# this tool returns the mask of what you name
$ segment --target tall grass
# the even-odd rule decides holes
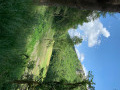
[[[19,79],[21,75],[26,64],[27,60],[24,56],[24,55],[26,52],[26,44],[27,36],[31,34],[33,30],[32,29],[35,24],[37,24],[38,13],[34,10],[37,8],[33,5],[31,0],[1,0],[0,3],[0,90],[10,90],[11,85],[5,84],[5,83],[15,79]]]

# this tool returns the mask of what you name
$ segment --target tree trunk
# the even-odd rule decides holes
[[[42,5],[53,6],[66,6],[74,8],[77,8],[81,10],[96,10],[100,11],[113,12],[120,12],[120,0],[33,0],[34,3],[38,5]]]
[[[55,81],[51,82],[46,82],[40,83],[36,81],[26,80],[15,80],[8,83],[10,83],[15,84],[13,83],[20,84],[24,84],[33,85],[31,84],[40,85],[50,85],[52,83],[53,84],[60,85],[62,83],[60,82]],[[90,83],[88,82],[86,82],[82,81],[83,82],[73,83],[63,83],[63,85],[69,86],[73,85],[78,86],[86,84]]]
[[[33,84],[39,85],[40,83],[36,81],[26,80],[15,80],[8,83],[12,83],[13,85],[13,83],[20,84],[30,84],[28,85]]]
[[[8,82],[14,84],[14,83],[19,84],[28,84],[29,86],[32,85],[37,85],[42,86],[47,85],[45,86],[49,86],[53,85],[51,86],[56,85],[54,86],[58,85],[56,86],[62,85],[70,87],[69,90],[73,90],[75,88],[79,86],[86,85],[87,84],[91,86],[91,87],[89,87],[94,89],[91,90],[95,90],[94,87],[90,85],[92,85],[92,84],[90,81],[86,80],[81,82],[75,83],[62,83],[57,81],[47,82],[39,83],[41,82],[27,80],[15,80],[11,82]]]

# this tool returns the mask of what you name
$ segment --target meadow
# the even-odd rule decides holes
[[[38,75],[39,77],[39,68],[37,67],[41,67],[40,68],[48,66],[49,62],[49,59],[51,54],[52,46],[47,47],[48,41],[43,40],[43,38],[52,38],[54,33],[51,29],[51,18],[46,15],[50,15],[48,14],[45,15],[45,14],[47,7],[39,7],[31,4],[31,0],[20,0],[22,1],[16,0],[9,0],[7,1],[1,1],[0,14],[0,38],[0,88],[7,90],[11,90],[9,89],[16,87],[16,85],[12,85],[12,88],[11,86],[11,84],[6,84],[10,81],[17,79],[26,78],[25,74],[27,73],[29,76],[29,73],[37,76]],[[37,64],[33,70],[34,71],[30,71],[31,69],[31,65],[30,67],[29,63],[34,62],[34,64],[38,63]],[[49,30],[49,31],[52,35],[48,35],[50,34],[46,32]],[[36,74],[36,69],[38,70]],[[42,63],[40,66],[40,62]],[[45,58],[46,56],[47,55],[47,58]],[[46,53],[47,53],[49,54],[45,54]],[[36,58],[37,56],[37,60]]]

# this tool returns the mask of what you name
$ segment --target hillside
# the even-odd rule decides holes
[[[74,48],[74,45],[70,43],[70,39],[71,40],[69,36],[68,37],[68,33],[58,34],[58,32],[56,36],[55,34],[55,40],[53,48],[52,56],[50,62],[49,68],[46,76],[45,81],[49,82],[52,81],[57,81],[66,80],[68,82],[80,82],[82,81],[84,76],[81,74],[79,75],[75,72],[78,70],[83,70],[80,61],[79,61]],[[78,89],[80,90],[80,88]],[[57,38],[59,39],[56,39]]]

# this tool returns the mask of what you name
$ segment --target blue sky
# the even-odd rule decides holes
[[[96,90],[120,90],[120,14],[114,14],[116,15],[112,16],[107,15],[106,18],[101,17],[98,19],[89,23],[85,24],[82,25],[84,26],[78,26],[78,29],[74,31],[75,30],[72,30],[69,32],[71,36],[78,36],[84,38],[84,40],[82,44],[80,45],[76,45],[76,51],[78,55],[78,57],[81,61],[85,70],[85,72],[89,71],[93,71],[94,78]]]

